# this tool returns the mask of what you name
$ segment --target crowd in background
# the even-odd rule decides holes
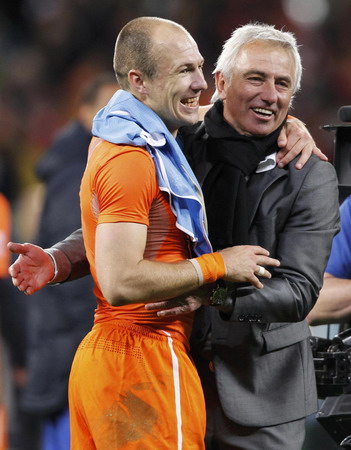
[[[19,211],[15,226],[16,238],[29,241],[33,235],[35,212],[39,204],[30,197],[34,186],[37,195],[37,182],[32,169],[39,157],[49,144],[54,134],[74,113],[77,103],[77,91],[80,84],[99,71],[112,70],[111,56],[115,38],[122,25],[135,16],[154,15],[174,20],[185,26],[195,38],[205,59],[205,75],[210,86],[207,93],[201,97],[203,103],[207,103],[212,92],[212,71],[223,42],[236,26],[252,21],[271,23],[294,32],[301,45],[301,53],[305,70],[303,76],[303,91],[299,94],[294,113],[307,124],[318,144],[328,156],[332,157],[334,138],[319,126],[336,122],[338,107],[351,103],[351,49],[349,44],[351,4],[348,0],[312,0],[308,2],[285,0],[272,0],[266,3],[255,0],[232,1],[228,0],[123,0],[103,0],[96,2],[89,0],[5,0],[0,6],[0,151],[8,172],[12,171],[10,189],[11,200]]]

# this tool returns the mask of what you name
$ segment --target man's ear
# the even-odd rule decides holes
[[[142,95],[146,94],[146,88],[144,82],[144,78],[141,72],[135,69],[133,69],[129,71],[128,76],[129,84],[131,88],[132,91],[140,95]]]
[[[216,72],[215,75],[215,81],[216,89],[221,99],[224,100],[226,99],[226,82],[221,72]]]

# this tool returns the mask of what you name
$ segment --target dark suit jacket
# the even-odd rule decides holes
[[[313,156],[302,170],[295,170],[293,161],[287,168],[281,169],[277,167],[272,170],[252,176],[248,184],[248,194],[250,225],[249,232],[250,244],[260,245],[270,251],[270,255],[281,260],[281,266],[272,271],[273,276],[270,280],[262,279],[265,288],[241,287],[237,290],[233,311],[227,316],[215,310],[211,311],[212,327],[211,338],[217,388],[223,409],[227,417],[237,423],[248,426],[269,426],[302,418],[317,410],[316,387],[313,360],[309,341],[310,331],[305,319],[318,297],[333,237],[338,230],[338,194],[336,173],[332,165]],[[195,169],[200,179],[204,179],[210,168],[209,163],[198,160]],[[202,339],[197,328],[197,338]]]

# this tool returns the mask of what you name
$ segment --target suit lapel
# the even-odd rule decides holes
[[[287,176],[287,173],[285,169],[281,169],[276,166],[274,169],[261,173],[255,173],[250,179],[247,186],[247,192],[248,214],[249,225],[250,227],[254,218],[258,207],[264,194],[269,187],[279,178]]]
[[[254,218],[258,207],[261,201],[263,195],[268,188],[279,178],[287,176],[287,171],[276,166],[274,169],[265,172],[259,173],[255,173],[248,182],[247,189],[248,217],[249,225],[250,227]],[[198,173],[195,167],[195,173],[202,184],[207,175],[210,171],[213,166],[209,161],[205,161],[202,167],[201,173]]]

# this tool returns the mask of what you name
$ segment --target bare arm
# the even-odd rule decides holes
[[[96,267],[98,282],[105,298],[114,306],[131,303],[156,301],[179,296],[185,293],[194,291],[200,285],[197,273],[193,265],[187,259],[174,263],[165,263],[143,259],[147,235],[147,228],[144,224],[130,223],[104,223],[97,226],[95,250]],[[224,278],[230,281],[247,281],[258,287],[262,287],[261,283],[255,275],[258,269],[258,265],[266,265],[279,266],[279,261],[268,257],[268,252],[259,246],[239,246],[221,251],[227,271]],[[266,269],[264,277],[271,277],[270,273]]]
[[[318,325],[333,323],[345,322],[351,319],[351,279],[343,279],[335,277],[331,274],[325,273],[324,278],[324,283],[317,301],[314,307],[307,317],[308,323],[313,326]]]

